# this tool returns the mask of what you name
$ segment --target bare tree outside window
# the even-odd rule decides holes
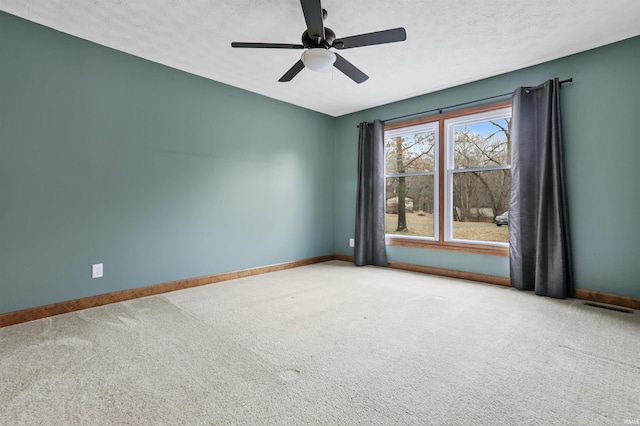
[[[435,196],[434,185],[434,177],[436,161],[436,137],[434,129],[423,131],[406,133],[386,138],[386,169],[387,175],[386,190],[387,233],[415,235],[434,237],[433,225],[434,203]]]
[[[457,239],[467,239],[485,241],[508,242],[508,231],[489,228],[484,233],[481,226],[475,226],[471,224],[492,223],[495,217],[507,211],[509,200],[510,155],[511,143],[511,118],[509,117],[454,127],[453,144],[453,162],[451,182],[453,187],[452,204],[452,238]]]

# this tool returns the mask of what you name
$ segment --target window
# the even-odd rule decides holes
[[[437,195],[438,178],[437,173],[438,141],[438,126],[432,122],[427,124],[400,129],[385,134],[386,188],[386,233],[391,234],[398,234],[402,236],[415,236],[433,239],[437,232],[437,215],[433,214],[437,211],[438,204]]]
[[[387,244],[425,247],[508,255],[508,226],[502,221],[495,221],[495,217],[507,212],[509,200],[511,111],[510,101],[385,126],[386,185],[385,190]]]

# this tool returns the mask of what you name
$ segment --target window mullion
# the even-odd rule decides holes
[[[445,131],[444,120],[439,120],[438,143],[438,211],[437,241],[442,244],[444,241],[445,219],[445,202],[444,191],[446,187],[446,183],[444,174],[446,169],[445,162],[445,145],[446,135]]]
[[[487,171],[504,170],[509,169],[512,167],[509,165],[503,165],[499,166],[487,166],[483,167],[463,168],[455,168],[451,169],[452,174],[453,173],[476,172]]]
[[[385,177],[388,178],[402,177],[419,176],[424,176],[433,175],[436,173],[433,171],[426,171],[422,172],[416,172],[404,173],[386,174]]]

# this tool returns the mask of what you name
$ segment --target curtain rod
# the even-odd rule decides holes
[[[384,122],[384,123],[414,116],[419,115],[427,114],[433,112],[438,112],[441,114],[443,110],[448,109],[454,108],[471,104],[494,99],[503,97],[514,94],[511,92],[502,94],[474,100],[461,103],[444,107],[438,108],[405,115],[384,120],[380,120]],[[560,85],[573,82],[573,77],[565,80],[559,81]]]

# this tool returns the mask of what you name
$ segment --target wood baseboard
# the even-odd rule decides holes
[[[503,286],[511,286],[510,279],[507,277],[503,277],[455,270],[433,267],[397,262],[388,262],[388,267],[395,269],[410,271],[453,278],[473,281],[498,285]]]
[[[473,281],[494,284],[504,286],[511,286],[509,278],[490,275],[467,272],[426,266],[392,261],[388,261],[388,267],[390,268],[428,274]],[[353,256],[347,255],[337,254],[335,258],[338,260],[353,262]]]
[[[504,286],[511,286],[510,279],[506,277],[503,277],[473,273],[459,271],[398,262],[389,262],[387,267],[397,269],[461,279],[493,284]],[[640,299],[616,295],[581,289],[576,289],[574,298],[587,301],[594,302],[640,310]],[[353,262],[353,256],[337,254],[335,259],[339,260]]]
[[[511,286],[509,278],[484,274],[453,270],[441,268],[397,262],[388,262],[388,267],[395,269],[403,270],[453,278],[473,281],[498,285],[503,286]]]
[[[335,256],[336,261],[337,260],[345,261],[349,262],[353,262],[354,261],[354,257],[349,255],[337,254]]]
[[[619,306],[636,310],[640,310],[640,299],[616,295],[581,289],[576,289],[574,297],[578,299],[612,305]]]
[[[211,275],[180,280],[144,287],[104,294],[32,308],[0,314],[0,328],[26,322],[62,314],[124,301],[144,297],[205,285],[272,272],[279,271],[312,264],[324,262],[336,259],[335,254],[311,258],[231,272]]]
[[[0,315],[0,328],[57,315],[158,294],[241,278],[334,260],[353,262],[353,256],[340,254],[317,257],[231,272],[174,281],[161,284],[99,295],[1,314]],[[509,278],[419,265],[396,262],[389,262],[388,267],[396,269],[505,286],[511,286]],[[640,310],[640,299],[580,289],[576,289],[575,294],[576,299],[613,305],[632,309]]]

